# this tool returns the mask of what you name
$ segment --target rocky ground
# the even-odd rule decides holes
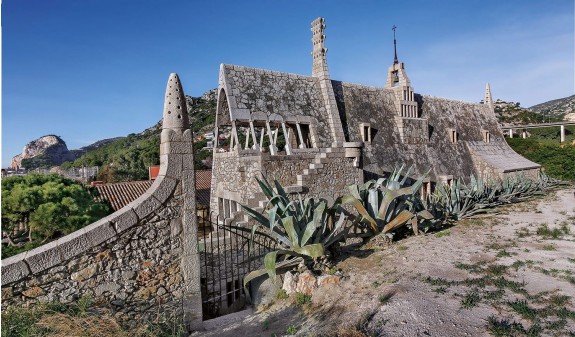
[[[575,336],[575,198],[573,189],[564,189],[550,194],[544,198],[518,204],[502,210],[498,215],[463,221],[456,226],[434,233],[406,238],[380,250],[361,250],[347,253],[336,265],[345,275],[340,284],[325,286],[315,290],[311,299],[292,296],[280,299],[275,297],[277,290],[268,285],[262,288],[265,296],[257,308],[224,318],[206,322],[207,331],[195,332],[193,336],[372,336]]]

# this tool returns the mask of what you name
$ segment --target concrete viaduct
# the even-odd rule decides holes
[[[541,123],[537,124],[515,125],[500,125],[500,127],[503,132],[508,134],[509,138],[513,138],[513,130],[522,130],[522,138],[527,138],[527,129],[539,128],[554,127],[560,126],[560,141],[561,143],[565,142],[565,126],[571,126],[575,125],[575,122],[561,121],[563,122]]]

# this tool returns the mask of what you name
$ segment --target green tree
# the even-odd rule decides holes
[[[31,174],[26,176],[18,176],[2,179],[2,209],[1,224],[3,236],[8,238],[8,246],[2,250],[2,258],[30,249],[79,229],[109,214],[112,210],[108,205],[94,200],[94,191],[72,180],[54,174],[46,175]]]

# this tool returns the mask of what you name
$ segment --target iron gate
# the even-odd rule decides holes
[[[245,308],[247,298],[243,286],[243,280],[245,275],[252,271],[263,267],[263,257],[276,246],[276,242],[257,230],[252,241],[251,233],[228,218],[217,217],[209,213],[208,217],[198,217],[198,228],[200,248],[201,285],[202,295],[203,319],[206,320],[241,310]]]

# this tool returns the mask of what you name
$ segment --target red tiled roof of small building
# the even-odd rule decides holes
[[[210,201],[211,177],[211,170],[196,170],[195,173],[196,198],[198,208],[204,208],[209,207]]]
[[[94,186],[100,194],[96,199],[100,201],[107,200],[115,212],[145,193],[150,188],[153,183],[152,179],[145,181],[136,181],[113,183],[100,185]]]
[[[152,179],[144,181],[136,181],[113,183],[94,186],[100,194],[96,199],[100,201],[107,200],[110,204],[113,210],[116,211],[133,201],[145,193],[150,188],[153,183]],[[196,198],[198,207],[209,207],[211,182],[211,170],[196,170],[195,174],[196,180]]]

